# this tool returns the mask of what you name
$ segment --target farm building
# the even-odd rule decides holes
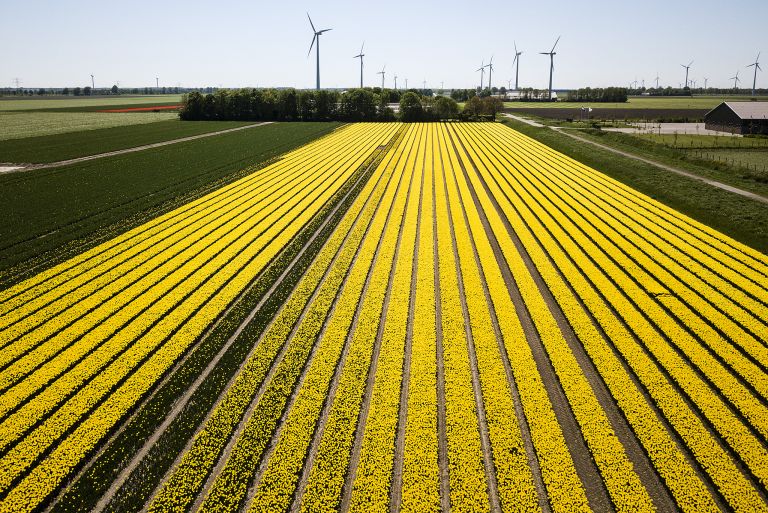
[[[711,130],[742,134],[768,134],[768,102],[723,102],[705,115],[705,128]]]

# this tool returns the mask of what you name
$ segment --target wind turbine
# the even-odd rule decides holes
[[[92,83],[91,96],[94,92],[95,88],[94,76],[95,75],[91,74]]]
[[[159,77],[156,77],[156,89],[159,89]]]
[[[386,65],[384,65],[384,66],[380,72],[377,72],[378,75],[379,73],[382,77],[382,87],[381,85],[382,90],[384,89],[385,81],[385,71]]]
[[[737,91],[738,91],[738,84],[740,81],[739,77],[738,79],[739,71],[737,70],[736,74],[734,77],[730,77],[730,79],[734,80],[734,90]]]
[[[319,90],[320,88],[320,68],[319,45],[319,37],[324,33],[333,29],[316,30],[309,14],[307,13],[308,18],[314,35],[307,55],[308,58],[310,54],[315,41],[317,41],[316,50],[316,89]]]
[[[364,43],[364,41],[362,45],[361,44],[361,49],[359,54],[353,57],[354,58],[359,58],[360,60],[360,88],[363,88],[363,58],[365,54],[363,53]]]
[[[704,90],[708,89],[707,88],[708,78],[706,77],[704,77]]]
[[[489,77],[488,86],[489,90],[492,90],[492,76],[493,66],[492,62],[493,58],[493,54],[487,66],[489,69]]]
[[[516,42],[514,42],[515,54],[515,56],[513,60],[513,65],[516,65],[515,78],[515,90],[519,89],[518,85],[519,73],[519,66],[520,56],[523,52],[522,51],[518,51],[516,46]]]
[[[482,92],[483,88],[483,82],[486,64],[485,66],[484,61],[481,61],[481,67],[476,70],[477,72],[478,70],[481,74],[481,80],[480,89]]]
[[[395,73],[394,78],[394,87],[396,91],[397,89],[397,76]]]
[[[658,76],[658,72],[657,75],[655,79],[656,85],[656,89],[660,88],[659,87],[659,81],[660,77]]]
[[[686,71],[685,76],[685,87],[687,88],[689,83],[688,78],[689,70],[691,66],[694,61],[693,60],[687,65],[681,64],[682,67],[684,67]]]
[[[552,81],[554,65],[553,57],[556,55],[555,48],[558,43],[561,36],[558,37],[550,52],[540,52],[540,54],[545,55],[549,55],[551,64],[550,65],[549,87],[548,92],[548,100],[551,100],[552,96]]]
[[[753,67],[754,65],[753,85],[752,90],[752,95],[753,97],[756,93],[756,75],[758,70],[762,71],[762,70],[759,65],[759,61],[760,53],[758,53],[755,62],[747,66],[747,68],[749,67]]]

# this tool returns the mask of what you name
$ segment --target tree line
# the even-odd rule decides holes
[[[376,88],[358,88],[341,92],[332,90],[264,89],[245,88],[232,90],[219,90],[209,94],[194,92],[184,95],[180,115],[182,120],[301,121],[392,121],[398,119],[409,122],[454,119],[475,119],[501,109],[489,109],[487,104],[474,105],[467,111],[461,112],[456,101],[449,97],[433,95],[431,90],[413,90],[404,91]],[[392,108],[392,104],[398,104],[397,112]]]
[[[605,102],[626,102],[628,97],[628,92],[627,88],[618,87],[596,88],[586,87],[571,91],[567,95],[565,101],[572,102],[592,102],[596,103]]]

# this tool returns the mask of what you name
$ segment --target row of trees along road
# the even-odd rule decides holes
[[[285,121],[322,121],[329,120],[352,121],[391,121],[399,118],[404,121],[424,121],[446,119],[471,119],[500,111],[500,104],[490,110],[487,102],[479,107],[475,105],[468,111],[459,112],[459,106],[453,99],[442,96],[433,96],[431,90],[416,90],[400,91],[388,89],[372,88],[353,89],[342,92],[327,90],[265,89],[246,88],[234,90],[219,90],[211,94],[189,93],[183,97],[180,117],[184,120],[262,120]],[[400,102],[398,115],[389,105]]]

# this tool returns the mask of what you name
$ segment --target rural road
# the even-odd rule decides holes
[[[108,152],[50,163],[13,166],[4,166],[0,167],[0,174],[12,173],[57,167],[129,153],[195,140],[257,127],[272,123],[273,122],[263,122],[212,132],[165,141]]]
[[[649,164],[664,170],[683,176],[703,182],[707,184],[742,196],[757,201],[768,204],[768,197],[701,176],[670,166],[661,163],[651,159],[645,158],[635,154],[627,152],[596,142],[574,134],[574,130],[566,130],[559,127],[549,127],[558,132],[578,140],[592,145],[613,153]],[[541,127],[546,126],[529,119],[506,113],[503,115],[532,126]]]

